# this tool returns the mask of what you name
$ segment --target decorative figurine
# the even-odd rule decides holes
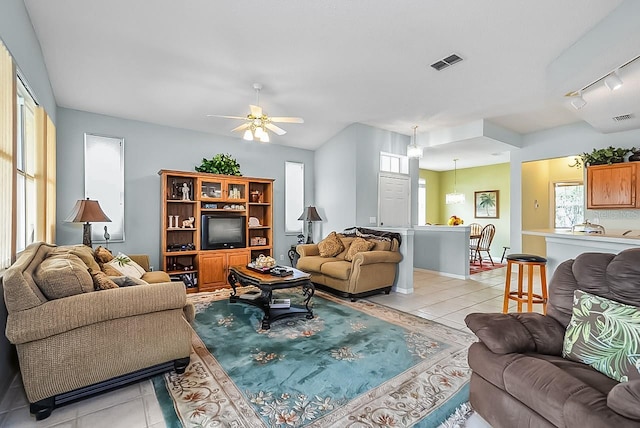
[[[183,228],[193,228],[194,226],[193,224],[195,219],[193,218],[195,217],[190,217],[182,222]]]
[[[170,229],[174,227],[173,224],[173,215],[169,215],[168,218],[169,222],[168,227]]]
[[[190,190],[187,183],[185,182],[182,187],[181,189],[182,195],[182,200],[189,201],[190,201],[190,196],[189,198],[190,192]]]
[[[106,225],[104,227],[104,235],[103,235],[105,239],[105,247],[108,251],[108,243],[110,239],[110,234],[108,233],[108,229]]]

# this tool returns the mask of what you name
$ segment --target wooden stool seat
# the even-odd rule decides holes
[[[504,298],[503,313],[508,313],[509,300],[513,300],[517,302],[517,311],[522,313],[522,304],[527,302],[527,312],[533,312],[533,304],[542,304],[544,313],[546,314],[546,305],[548,299],[546,281],[546,265],[547,259],[540,256],[529,254],[510,254],[506,256],[507,262],[507,269]],[[533,275],[535,266],[539,267],[541,286],[541,294],[533,293]],[[510,291],[512,265],[518,265],[518,287],[517,291]],[[523,291],[523,266],[527,266],[528,279],[527,284],[527,289]]]

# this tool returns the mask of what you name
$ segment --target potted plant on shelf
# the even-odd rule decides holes
[[[624,148],[616,148],[609,146],[610,147],[599,149],[595,149],[590,153],[584,153],[580,156],[583,164],[587,166],[592,165],[597,165],[610,164],[624,162],[624,157],[627,153],[636,151],[635,148],[628,149]]]
[[[196,166],[195,169],[197,172],[201,172],[219,174],[227,175],[242,176],[239,163],[229,154],[216,154],[210,161],[203,157],[201,166]]]

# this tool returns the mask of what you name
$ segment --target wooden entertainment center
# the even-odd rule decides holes
[[[228,286],[229,266],[246,264],[260,255],[273,256],[273,179],[166,170],[160,170],[162,206],[161,215],[161,267],[174,279],[180,279],[185,282],[188,292],[209,291]],[[228,242],[217,239],[215,227],[225,228],[227,224],[240,224],[242,216],[243,222],[245,247],[238,245],[238,236],[228,237]],[[217,219],[224,219],[230,222],[214,226]],[[203,221],[209,226],[203,235]],[[224,232],[240,232],[226,228]],[[207,237],[207,242],[202,241],[203,236]],[[194,222],[188,222],[192,216]]]

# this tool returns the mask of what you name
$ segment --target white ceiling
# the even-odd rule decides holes
[[[561,94],[547,94],[546,69],[554,60],[619,5],[622,0],[519,0],[450,1],[422,0],[391,1],[385,0],[317,0],[313,2],[294,0],[243,0],[229,1],[121,0],[99,1],[73,0],[24,0],[39,39],[57,103],[63,107],[229,136],[239,121],[205,117],[209,114],[245,116],[255,99],[252,83],[262,82],[261,105],[270,116],[302,116],[305,124],[284,124],[287,135],[271,137],[273,143],[314,150],[349,124],[358,122],[409,135],[414,124],[423,132],[485,119],[512,131],[525,133],[579,121],[579,115],[563,106]],[[477,151],[452,143],[436,149],[452,170],[453,150],[478,160]],[[438,73],[428,65],[455,52],[465,60]],[[501,147],[479,150],[483,155],[501,152]]]

